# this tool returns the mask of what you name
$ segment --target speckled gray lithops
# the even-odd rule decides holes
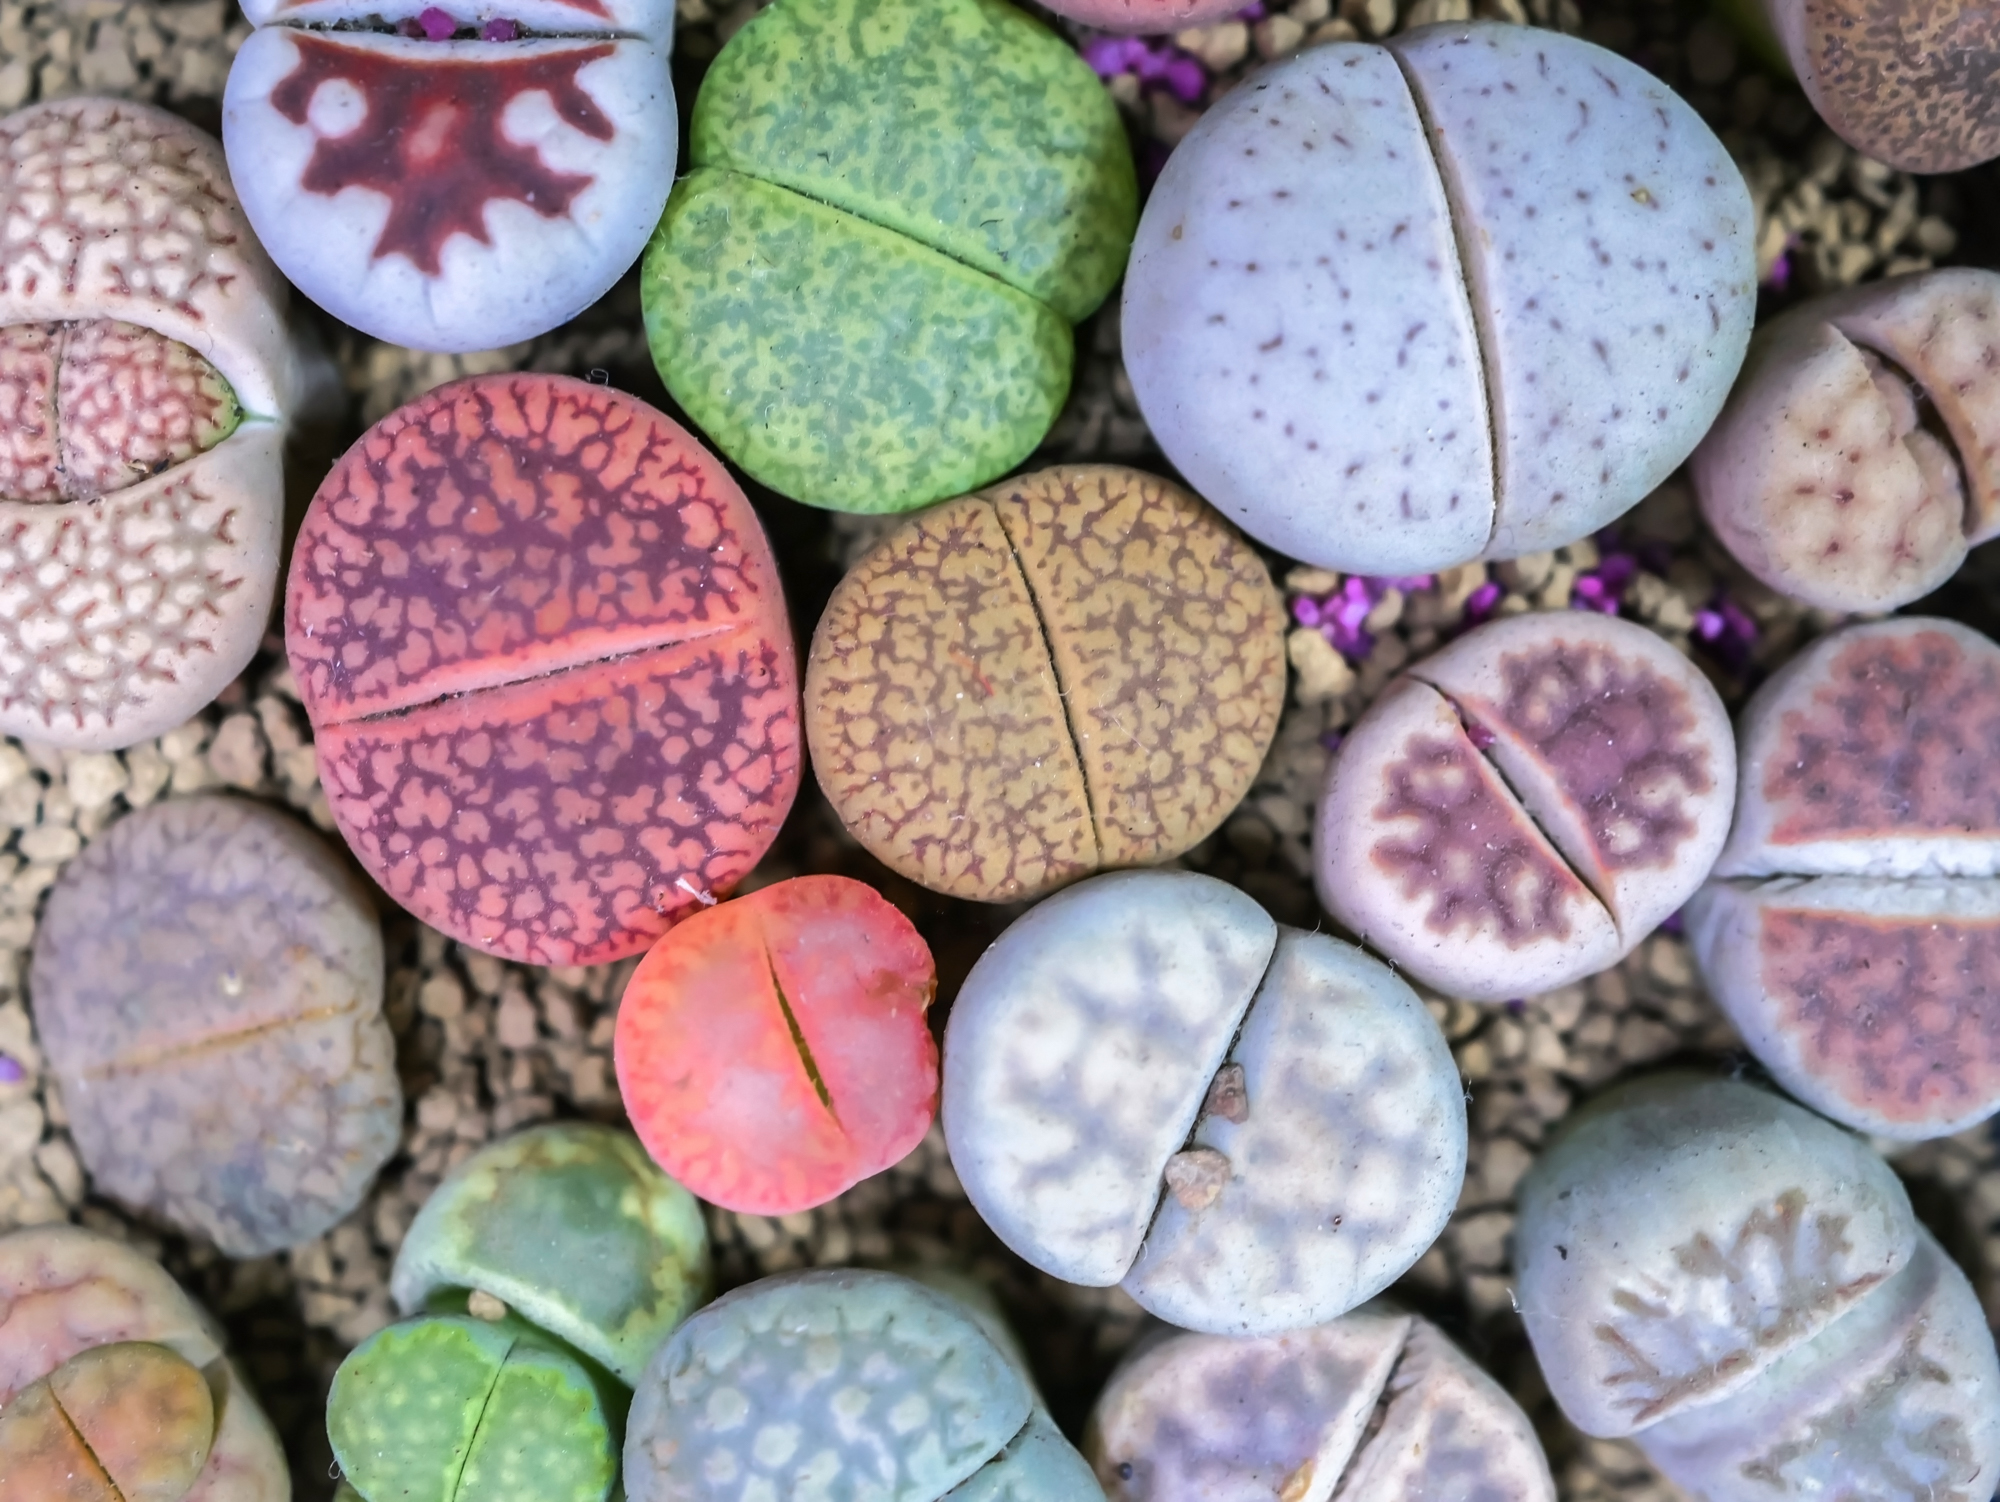
[[[1772,1074],[1800,1100],[1857,1129],[1900,1139],[1955,1134],[2000,1111],[2000,741],[2000,646],[1956,622],[1913,616],[1848,627],[1821,639],[1769,681],[1747,705],[1740,726],[1740,788],[1735,825],[1714,877],[1687,907],[1688,931],[1709,989]]]
[[[1755,297],[1752,203],[1730,156],[1687,104],[1636,65],[1574,37],[1499,23],[1423,27],[1381,43],[1315,46],[1256,75],[1210,108],[1169,159],[1141,219],[1123,299],[1124,356],[1139,403],[1165,453],[1199,493],[1259,540],[1312,564],[1370,574],[1408,574],[1553,548],[1598,530],[1636,503],[1681,464],[1719,410],[1747,346]]]
[[[129,815],[72,862],[51,892],[35,941],[29,980],[35,1016],[77,1148],[99,1192],[240,1256],[254,1256],[312,1239],[354,1208],[398,1141],[402,1113],[392,1039],[381,1015],[385,957],[377,918],[367,892],[325,843],[289,815],[245,800],[211,796],[164,802]]]
[[[1712,1502],[1838,1497],[1983,1502],[2000,1476],[2000,1362],[1971,1286],[1919,1227],[1897,1176],[1862,1140],[1776,1095],[1744,1083],[1667,1073],[1622,1086],[1568,1119],[1520,1187],[1515,1249],[1518,1304],[1549,1387],[1573,1423],[1591,1435],[1632,1437],[1667,1474]]]
[[[1554,1482],[1534,1431],[1518,1405],[1430,1322],[1373,1304],[1325,1325],[1261,1337],[1171,1334],[1135,1352],[1114,1374],[1092,1412],[1084,1448],[1108,1496],[1118,1502],[1320,1502],[1336,1495],[1359,1502],[1555,1502]]]
[[[1317,887],[1324,906],[1365,942],[1432,986],[1467,999],[1499,1000],[1542,992],[1609,967],[1668,918],[1705,879],[1727,835],[1736,781],[1734,739],[1718,693],[1684,655],[1641,626],[1595,613],[1566,611],[1515,616],[1480,627],[1415,666],[1373,705],[1343,741],[1330,765],[1316,830]]]
[[[1026,1378],[968,1309],[947,1295],[893,1274],[854,1270],[821,1270],[766,1279],[730,1293],[693,1317],[656,1353],[634,1396],[625,1448],[625,1485],[632,1502],[714,1502],[809,1496],[831,1502],[938,1502],[1094,1502],[1097,1490],[1087,1469],[1048,1419]]]
[[[1703,514],[1719,539],[1754,576],[1778,591],[1827,610],[1884,612],[1928,594],[1958,570],[1969,546],[2000,535],[2000,272],[1956,267],[1891,279],[1807,302],[1760,327],[1724,412],[1694,455],[1691,467]]]
[[[1352,945],[1277,925],[1252,899],[1225,883],[1192,872],[1142,871],[1095,876],[1049,898],[1010,927],[979,960],[959,993],[946,1031],[942,1118],[954,1165],[974,1206],[1008,1245],[1037,1267],[1076,1284],[1121,1284],[1144,1307],[1177,1325],[1219,1333],[1264,1333],[1326,1321],[1374,1295],[1410,1266],[1435,1239],[1458,1196],[1466,1159],[1465,1112],[1459,1079],[1441,1034],[1407,984]]]

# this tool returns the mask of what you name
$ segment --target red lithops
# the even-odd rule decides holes
[[[321,772],[338,826],[366,868],[401,903],[436,928],[494,954],[535,964],[588,964],[631,955],[745,875],[772,841],[795,795],[800,768],[796,652],[767,538],[740,488],[686,430],[630,396],[559,376],[516,374],[462,380],[385,417],[342,458],[317,493],[297,540],[285,607],[286,647],[315,735]]]
[[[906,1156],[927,1132],[937,1107],[939,1056],[925,1017],[937,983],[931,953],[907,918],[869,887],[841,876],[813,875],[785,881],[694,916],[656,944],[634,973],[620,1005],[615,1046],[619,1085],[634,1128],[649,1151],[666,1171],[703,1199],[746,1213],[781,1214],[812,1208]]]

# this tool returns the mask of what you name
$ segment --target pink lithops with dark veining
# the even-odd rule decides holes
[[[281,266],[306,295],[349,323],[389,342],[436,350],[482,349],[524,340],[567,321],[606,292],[639,256],[664,207],[676,160],[678,120],[667,60],[674,13],[672,0],[456,0],[442,6],[408,0],[247,0],[244,12],[257,27],[232,66],[224,102],[224,135],[250,217]]]
[[[1353,728],[1330,767],[1317,828],[1318,885],[1322,902],[1341,922],[1410,972],[1452,994],[1495,1001],[1551,988],[1613,964],[1676,909],[1706,876],[1727,833],[1736,778],[1730,726],[1715,691],[1683,657],[1641,627],[1595,614],[1560,612],[1510,618],[1486,625],[1411,668]]]
[[[117,749],[175,726],[205,704],[249,663],[268,620],[280,550],[283,438],[299,378],[284,319],[285,286],[249,231],[215,141],[167,113],[115,100],[71,99],[29,107],[0,121],[0,216],[8,224],[8,254],[0,260],[0,731],[78,749]]]
[[[1754,696],[1741,721],[1741,782],[1735,827],[1712,880],[1688,907],[1689,932],[1710,988],[1761,1060],[1793,1094],[1839,1121],[1883,1136],[1921,1138],[1957,1133],[2000,1110],[2000,783],[2000,646],[1952,621],[1906,617],[1846,628],[1818,641]]]
[[[770,548],[751,505],[720,464],[677,424],[630,396],[564,377],[521,374],[470,379],[442,388],[384,418],[344,456],[315,496],[295,549],[286,602],[285,638],[337,824],[369,872],[422,920],[476,947],[527,963],[585,964],[628,956],[745,876],[772,841],[795,795],[800,769],[796,655]]]
[[[2000,535],[2000,272],[1954,267],[1869,284],[1802,304],[1759,329],[1728,405],[1691,461],[1701,508],[1713,531],[1749,571],[1772,588],[1827,610],[1884,612],[1926,595],[1957,571],[1969,546]]]

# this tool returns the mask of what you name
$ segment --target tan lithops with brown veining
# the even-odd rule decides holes
[[[1283,607],[1259,558],[1215,512],[1177,485],[1119,466],[1073,466],[1023,476],[918,516],[883,541],[836,589],[815,634],[805,683],[808,739],[820,784],[852,833],[887,865],[935,890],[980,901],[1028,898],[1101,868],[1151,864],[1181,853],[1217,827],[1247,789],[1274,734],[1284,692]]]
[[[134,1341],[89,1348],[15,1396],[0,1414],[0,1502],[180,1502],[203,1469],[215,1432],[215,1403],[200,1370],[164,1346]]]

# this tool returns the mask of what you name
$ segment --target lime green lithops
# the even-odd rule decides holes
[[[1021,462],[1043,437],[1066,396],[1074,353],[1070,325],[1096,308],[1122,273],[1138,212],[1135,172],[1116,106],[1069,45],[1003,0],[776,0],[737,34],[712,65],[692,115],[689,174],[676,188],[643,264],[643,295],[652,353],[672,394],[727,454],[757,479],[805,503],[864,513],[905,510],[979,487]]]

